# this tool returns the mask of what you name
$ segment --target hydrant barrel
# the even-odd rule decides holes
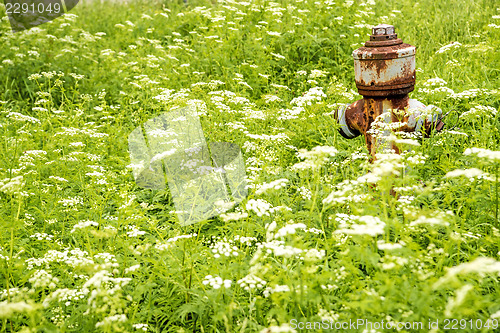
[[[365,46],[353,51],[355,77],[355,81],[359,94],[365,96],[379,96],[402,95],[413,91],[415,83],[415,47],[405,43],[397,37],[393,26],[382,24],[372,28],[372,34],[369,41],[365,43]]]

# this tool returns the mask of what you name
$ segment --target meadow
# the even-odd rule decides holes
[[[500,220],[499,212],[500,120],[500,4],[494,0],[400,1],[351,0],[157,1],[116,2],[84,1],[59,19],[13,35],[2,4],[0,32],[0,332],[366,332],[499,332],[500,322]],[[169,189],[149,189],[138,186],[131,171],[128,144],[129,133],[150,119],[181,106],[197,110],[207,141],[236,143],[242,150],[247,174],[248,196],[229,210],[206,221],[186,226],[179,224]],[[410,96],[448,112],[445,129],[426,138],[394,136],[403,153],[381,152],[375,162],[370,164],[363,137],[347,140],[340,136],[333,114],[339,105],[359,99],[354,82],[352,52],[368,40],[372,25],[391,23],[404,42],[417,46],[417,84]],[[335,328],[335,323],[347,323],[365,320],[364,325]],[[366,326],[384,321],[384,326]]]

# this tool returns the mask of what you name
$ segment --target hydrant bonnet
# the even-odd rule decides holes
[[[365,43],[365,46],[353,51],[355,78],[356,85],[360,94],[364,96],[378,96],[403,95],[413,91],[415,83],[415,47],[411,45],[403,43],[402,39],[398,39],[393,26],[385,24],[372,27],[372,34],[369,41]]]

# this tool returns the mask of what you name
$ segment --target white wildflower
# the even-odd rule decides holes
[[[380,267],[384,270],[389,270],[401,267],[407,264],[408,263],[408,259],[407,258],[389,255],[386,254],[385,256],[380,259]]]
[[[275,53],[271,53],[273,52],[269,53],[274,56],[276,58],[282,60],[286,59],[283,55]]]
[[[34,304],[23,301],[16,302],[2,301],[4,302],[0,302],[0,318],[5,319],[11,318],[13,315],[23,313],[28,313],[32,312],[37,308]]]
[[[306,251],[302,258],[305,262],[315,262],[323,260],[326,254],[326,251],[324,250],[318,250],[313,248]]]
[[[140,323],[136,323],[138,324],[134,324],[131,326],[138,330],[141,330],[145,332],[148,330],[148,324]]]
[[[322,101],[322,99],[326,97],[326,95],[323,91],[323,87],[311,87],[307,92],[303,93],[303,96],[297,97],[293,99],[290,103],[290,104],[299,106],[300,107],[308,105],[309,106],[317,103]]]
[[[224,222],[235,221],[248,217],[248,213],[242,212],[230,212],[232,213],[228,213],[220,214],[220,216],[223,220]]]
[[[441,226],[449,226],[449,222],[445,221],[443,217],[444,216],[439,215],[435,217],[433,217],[419,216],[416,220],[411,222],[410,225],[411,227],[420,225]]]
[[[54,237],[54,236],[49,234],[43,233],[35,233],[31,235],[30,234],[30,238],[36,238],[38,240],[43,240],[52,241]]]
[[[329,73],[327,71],[319,70],[311,70],[311,72],[308,77],[310,79],[312,79],[324,77]]]
[[[339,234],[340,233],[350,235],[364,235],[375,236],[379,235],[384,234],[385,223],[381,221],[378,217],[370,216],[360,216],[341,214],[337,214],[335,219],[339,224],[338,229],[333,232]]]
[[[138,236],[146,234],[146,232],[144,231],[139,230],[135,225],[130,225],[126,228],[130,230],[128,231],[127,232],[127,236],[130,237],[138,237]]]
[[[303,253],[302,249],[291,246],[285,245],[284,246],[285,242],[280,240],[271,240],[273,241],[264,242],[258,245],[258,249],[265,250],[265,252],[269,254],[273,254],[278,257],[292,258],[293,257],[299,258],[299,255]]]
[[[238,250],[239,250],[237,246],[235,246],[232,240],[227,240],[224,236],[224,238],[210,245],[211,251],[214,255],[215,258],[220,258],[221,256],[225,257],[229,257],[232,256],[237,257],[239,254]]]
[[[124,272],[126,274],[137,271],[139,268],[140,270],[141,265],[139,264],[135,265],[134,265],[125,269]]]
[[[271,31],[267,31],[267,34],[271,36],[277,36],[277,37],[281,36],[281,33],[279,32]]]
[[[55,289],[59,281],[58,277],[53,277],[51,274],[46,271],[42,269],[38,270],[36,270],[33,275],[29,280],[30,284],[31,283],[33,288],[45,288],[47,287],[51,289]]]
[[[475,148],[468,148],[464,151],[464,155],[469,155],[473,154],[481,158],[484,158],[493,162],[500,161],[500,151],[494,151],[487,149],[477,148],[473,147]]]
[[[253,211],[257,216],[261,217],[265,215],[266,216],[270,216],[269,210],[272,208],[271,204],[264,200],[260,199],[254,200],[256,199],[250,199],[246,204],[246,209],[250,211]]]
[[[387,251],[399,249],[403,248],[404,244],[405,246],[404,242],[394,243],[387,243],[383,240],[378,240],[377,243],[377,248],[380,250],[387,250]]]
[[[335,156],[338,152],[336,148],[328,146],[318,146],[309,151],[304,149],[300,149],[297,155],[300,159],[306,159],[302,162],[299,162],[292,166],[292,170],[297,170],[316,169],[320,167],[327,162],[330,156]]]
[[[223,286],[226,290],[230,288],[232,284],[232,280],[227,279],[223,280],[221,277],[217,276],[207,275],[202,282],[202,284],[206,285],[210,285],[213,289],[219,289]]]
[[[25,122],[23,121],[29,122],[33,124],[39,124],[41,123],[39,119],[19,113],[15,112],[10,112],[7,114],[7,118],[9,118],[15,121],[16,121]]]
[[[258,195],[260,195],[267,192],[271,190],[278,190],[285,187],[289,181],[287,180],[289,179],[279,179],[269,183],[265,183],[260,185],[257,185],[257,189],[255,193]]]
[[[155,245],[155,248],[159,251],[164,251],[173,247],[178,240],[184,239],[188,239],[196,237],[197,235],[196,233],[192,233],[192,234],[181,235],[177,236],[167,239],[165,243],[159,243]]]
[[[254,275],[250,274],[237,281],[237,284],[242,288],[247,291],[249,291],[257,288],[258,289],[262,289],[267,283],[266,281]]]
[[[463,176],[467,178],[471,181],[475,179],[486,178],[488,177],[488,174],[479,169],[475,168],[472,168],[468,169],[464,169],[466,170],[459,169],[451,171],[447,173],[446,172],[445,178],[454,178]]]
[[[465,112],[460,115],[460,118],[469,120],[472,119],[477,119],[482,117],[485,116],[489,118],[493,118],[497,114],[497,110],[495,108],[488,106],[477,105],[473,107],[470,110]]]
[[[487,275],[493,275],[500,276],[500,262],[492,258],[486,257],[480,257],[470,262],[460,264],[456,266],[449,268],[444,276],[439,279],[434,285],[434,288],[436,288],[455,280],[457,276],[471,274],[476,274],[480,277],[483,277]]]
[[[125,314],[119,314],[107,317],[106,317],[101,321],[96,323],[95,327],[97,328],[101,327],[105,327],[110,325],[115,322],[126,322],[127,320],[127,318]]]
[[[308,227],[303,223],[291,223],[293,224],[288,224],[281,228],[275,233],[274,238],[276,239],[283,238],[289,235],[295,234],[297,229],[305,229]]]
[[[444,80],[438,77],[437,77],[426,80],[423,84],[423,86],[428,87],[442,87],[447,85],[447,82]]]
[[[273,287],[269,287],[271,286],[266,287],[264,291],[263,290],[263,294],[265,297],[269,297],[270,295],[275,293],[290,292],[291,288],[287,285],[276,285]]]
[[[21,189],[23,188],[25,184],[23,181],[23,176],[18,176],[11,178],[7,178],[0,180],[0,192],[13,195],[20,193]]]
[[[297,192],[299,192],[299,193],[304,200],[311,200],[312,196],[312,191],[309,189],[303,186],[297,188]]]
[[[277,96],[273,95],[265,95],[261,97],[265,102],[266,103],[280,102],[283,100]]]
[[[441,47],[441,48],[436,51],[436,54],[441,54],[446,52],[452,49],[460,48],[463,45],[459,42],[453,42],[451,43],[446,45]]]
[[[71,231],[71,233],[73,233],[79,229],[85,229],[92,226],[97,227],[100,225],[96,222],[88,220],[83,220],[85,221],[81,221],[74,225]]]

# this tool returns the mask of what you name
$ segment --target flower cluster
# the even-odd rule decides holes
[[[32,284],[33,288],[43,288],[47,287],[50,289],[55,289],[59,281],[60,280],[56,277],[52,276],[51,274],[46,271],[42,269],[38,270],[36,270],[33,275],[28,281]]]
[[[23,188],[25,184],[23,180],[23,176],[15,176],[17,177],[9,178],[11,179],[7,178],[0,180],[0,192],[1,192],[12,195],[19,193],[22,188]]]
[[[88,251],[83,251],[78,248],[74,249],[65,249],[64,251],[50,250],[41,258],[30,258],[25,261],[27,265],[27,269],[31,270],[35,267],[50,267],[50,264],[54,262],[59,263],[64,263],[74,268],[89,265],[94,263],[93,259],[89,257]]]
[[[469,169],[464,169],[466,170],[459,169],[451,171],[447,173],[446,172],[445,178],[450,178],[463,177],[461,176],[468,178],[469,181],[472,181],[476,179],[483,179],[494,180],[494,179],[490,177],[488,173],[486,173],[479,169],[475,168],[471,168]]]
[[[302,249],[294,247],[289,245],[285,245],[285,242],[280,240],[274,240],[265,242],[258,244],[258,249],[265,250],[269,254],[273,254],[278,257],[293,258],[291,257],[299,258],[303,251]]]
[[[258,195],[260,195],[267,192],[271,190],[278,190],[286,186],[289,181],[287,180],[289,179],[282,178],[284,179],[279,179],[271,182],[269,183],[264,183],[260,185],[256,185],[257,189],[255,193]]]
[[[448,52],[450,50],[459,48],[463,45],[459,42],[450,42],[452,43],[443,46],[435,52],[437,53],[435,54],[440,54]]]
[[[377,248],[380,250],[388,251],[393,250],[402,249],[406,244],[406,243],[402,241],[397,243],[387,243],[383,240],[378,240],[377,243]]]
[[[292,224],[288,224],[281,228],[275,233],[274,238],[276,239],[283,238],[289,235],[295,234],[297,229],[305,229],[308,227],[303,223],[290,223]]]
[[[300,107],[312,105],[322,101],[322,99],[326,97],[326,95],[321,87],[313,87],[303,94],[303,96],[297,97],[291,100],[289,104],[295,105]]]
[[[139,230],[135,225],[130,225],[126,227],[128,228],[126,229],[130,230],[126,233],[128,237],[137,237],[146,234],[146,232],[144,231]]]
[[[343,214],[337,213],[335,219],[338,224],[338,228],[333,233],[341,233],[349,235],[364,235],[375,236],[379,235],[384,234],[385,223],[381,221],[378,217],[370,216],[359,216]]]
[[[219,258],[222,256],[226,257],[235,256],[235,257],[239,255],[238,248],[238,247],[234,245],[234,241],[233,240],[229,240],[225,237],[222,239],[220,239],[216,241],[210,245],[211,251],[214,255],[215,258]]]
[[[323,203],[327,205],[341,205],[352,202],[353,203],[357,203],[366,201],[369,197],[369,195],[365,193],[361,193],[361,184],[367,183],[375,183],[381,179],[371,174],[366,175],[361,177],[356,180],[346,180],[340,183],[335,186],[335,190],[330,193],[324,200],[323,198]]]
[[[473,106],[470,110],[465,112],[460,115],[460,118],[464,119],[469,120],[485,117],[489,118],[493,118],[497,114],[497,110],[493,107],[480,105]]]
[[[305,161],[297,163],[292,166],[292,170],[299,170],[316,169],[320,167],[329,160],[329,157],[335,156],[338,152],[336,148],[328,146],[317,146],[309,151],[301,148],[297,154],[297,157]]]
[[[232,212],[228,213],[224,213],[219,215],[224,221],[225,222],[233,221],[237,221],[248,217],[248,213],[242,212]]]
[[[434,226],[438,227],[441,226],[445,227],[449,226],[449,221],[448,223],[447,219],[453,216],[453,213],[450,211],[446,213],[441,212],[437,211],[439,212],[435,212],[433,216],[428,216],[422,215],[417,217],[419,218],[409,223],[410,227],[418,226],[421,225]]]
[[[250,274],[237,281],[237,284],[242,288],[247,291],[249,291],[255,289],[262,289],[267,283],[266,281],[254,275]]]
[[[493,162],[500,161],[500,151],[493,151],[488,149],[478,148],[474,148],[476,147],[472,148],[468,148],[464,151],[464,155],[475,155],[481,158],[484,158],[488,160]]]
[[[224,288],[229,289],[230,288],[232,284],[232,280],[227,279],[223,280],[221,277],[217,276],[207,275],[202,282],[204,286],[205,285],[210,285],[212,288],[216,289],[220,289],[223,285]]]
[[[480,277],[483,277],[487,275],[500,275],[500,262],[492,258],[484,257],[479,257],[470,262],[463,263],[448,269],[445,275],[436,282],[434,286],[436,288],[451,281],[454,281],[458,276],[463,275],[472,274],[476,274]]]
[[[52,241],[54,237],[55,236],[44,233],[35,233],[31,235],[30,234],[30,238],[36,238],[38,240],[43,240]]]
[[[297,191],[304,200],[311,200],[312,196],[312,194],[311,190],[303,186],[297,188]]]
[[[92,226],[97,227],[100,225],[96,222],[88,220],[84,220],[86,221],[81,221],[74,225],[71,231],[71,233],[73,233],[78,230],[81,229],[85,229]]]
[[[386,254],[385,256],[380,259],[380,264],[379,262],[380,267],[384,270],[389,270],[403,266],[407,264],[408,263],[408,259],[403,257],[388,255]]]
[[[265,288],[265,289],[263,292],[264,297],[268,297],[272,294],[277,293],[290,292],[290,287],[287,285],[276,285],[273,287],[269,286]]]
[[[148,324],[141,323],[137,323],[132,325],[135,329],[145,331],[143,332],[147,332],[149,326],[148,325]]]
[[[237,235],[234,237],[234,241],[237,241],[244,245],[248,246],[252,246],[253,244],[257,242],[257,238],[255,237],[249,237]]]
[[[253,211],[257,216],[261,217],[265,215],[266,216],[270,216],[270,211],[272,207],[271,204],[264,200],[260,199],[250,199],[246,204],[246,209],[250,211]]]
[[[181,235],[177,236],[167,239],[165,243],[157,243],[154,247],[159,251],[165,251],[168,249],[172,248],[178,240],[185,239],[189,239],[197,236],[197,233],[193,233],[191,234]]]

